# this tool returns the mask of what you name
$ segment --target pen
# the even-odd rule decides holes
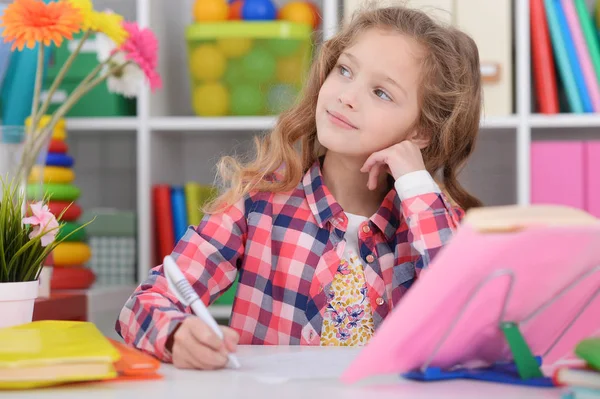
[[[211,328],[220,339],[224,338],[223,333],[219,326],[197,294],[185,277],[177,265],[174,259],[168,254],[164,259],[163,266],[169,287],[181,302],[186,306],[190,306],[195,315],[197,316]],[[236,356],[228,353],[229,364],[234,368],[240,368],[240,363]]]

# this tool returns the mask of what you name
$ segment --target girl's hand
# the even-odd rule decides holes
[[[187,369],[195,369],[212,370],[224,368],[228,361],[228,353],[235,352],[239,338],[236,331],[227,327],[221,327],[225,338],[222,341],[211,329],[211,328],[198,317],[187,317],[175,332],[173,337],[172,356],[174,366],[178,368]]]
[[[369,176],[367,185],[370,190],[374,190],[377,186],[379,174],[382,172],[389,173],[393,176],[395,180],[404,175],[414,171],[425,170],[424,161],[419,146],[412,141],[406,140],[380,151],[371,154],[362,167],[360,172],[369,173]]]

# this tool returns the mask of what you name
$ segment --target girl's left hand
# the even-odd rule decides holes
[[[418,145],[411,141],[406,140],[377,152],[371,154],[362,167],[360,172],[369,173],[369,176],[367,185],[370,190],[374,190],[377,186],[379,174],[383,171],[391,174],[395,180],[404,175],[416,171],[425,170],[424,162],[421,151]]]

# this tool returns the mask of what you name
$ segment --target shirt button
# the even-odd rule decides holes
[[[367,255],[366,260],[369,264],[370,263],[374,262],[375,258],[373,255],[369,254],[370,255]]]
[[[363,232],[365,233],[369,233],[370,231],[370,227],[368,225],[364,225],[362,228]]]
[[[379,297],[376,300],[376,304],[380,306],[384,304],[384,302],[383,298]]]

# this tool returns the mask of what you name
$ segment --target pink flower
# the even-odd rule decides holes
[[[53,242],[58,232],[59,225],[54,215],[49,210],[48,206],[43,204],[41,201],[30,205],[32,216],[24,218],[21,222],[35,226],[29,236],[30,240],[42,234],[41,241],[41,245],[44,247]]]
[[[156,70],[157,64],[158,41],[152,31],[146,28],[140,29],[137,23],[124,21],[123,24],[124,29],[128,32],[129,36],[120,48],[125,54],[127,60],[132,60],[141,68],[149,82],[152,90],[153,91],[162,87],[162,81],[160,76]]]

